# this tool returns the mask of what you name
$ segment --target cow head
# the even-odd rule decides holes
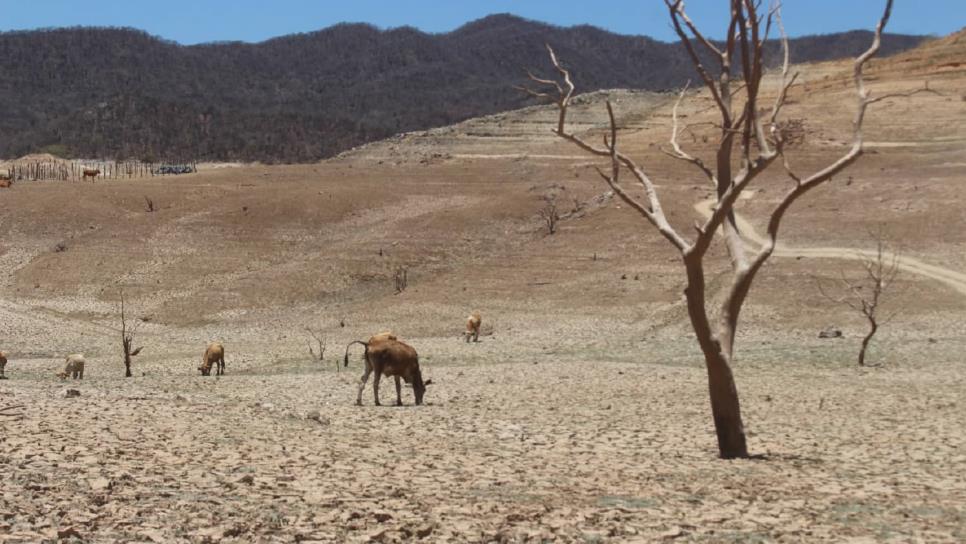
[[[426,387],[432,383],[431,379],[424,382],[418,369],[417,369],[413,377],[413,388],[416,405],[422,405],[423,399],[426,389]]]

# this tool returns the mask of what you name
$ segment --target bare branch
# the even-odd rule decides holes
[[[924,86],[924,87],[916,89],[911,91],[903,92],[890,93],[873,98],[869,98],[866,103],[870,105],[877,103],[887,99],[896,98],[907,98],[920,93],[930,93],[939,96],[944,96],[942,93]]]
[[[682,149],[678,141],[679,130],[678,113],[678,109],[686,94],[690,85],[689,80],[680,93],[672,109],[672,130],[670,142],[675,153],[666,153],[669,155],[694,165],[711,181],[713,185],[717,186],[717,181],[713,172],[704,164],[702,160],[689,154]]]
[[[731,110],[728,104],[723,98],[711,75],[703,65],[689,37],[682,26],[681,21],[689,21],[684,11],[684,0],[664,0],[669,10],[673,27],[687,51],[697,72],[710,92],[721,113],[725,126],[731,126],[732,122]],[[728,67],[728,56],[718,52],[724,67]],[[733,9],[731,23],[729,23],[729,29],[736,25],[736,15]],[[729,51],[733,44],[733,37],[729,36]],[[703,36],[699,33],[695,35],[697,39],[704,40]],[[727,73],[722,69],[722,75]]]

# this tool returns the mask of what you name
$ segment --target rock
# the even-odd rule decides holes
[[[68,527],[57,530],[57,536],[58,540],[63,539],[73,538],[82,539],[80,533],[73,527]]]
[[[384,523],[392,519],[393,517],[392,515],[386,512],[377,512],[372,515],[379,523]]]
[[[310,412],[306,415],[306,419],[315,421],[322,425],[328,425],[331,423],[329,419],[322,417],[319,411],[315,410]]]
[[[418,538],[422,539],[427,537],[433,532],[436,527],[435,523],[431,523],[417,529],[415,533]]]
[[[843,334],[841,330],[831,326],[829,326],[820,332],[818,336],[820,338],[826,339],[831,338],[842,338]]]
[[[254,483],[254,479],[253,475],[249,474],[247,474],[239,479],[236,483],[241,483],[250,485]]]
[[[105,478],[95,478],[88,481],[90,486],[93,491],[103,491],[111,489],[112,483],[109,479]]]
[[[66,398],[70,398],[79,397],[80,395],[80,391],[75,389],[66,389],[64,392],[64,397]]]

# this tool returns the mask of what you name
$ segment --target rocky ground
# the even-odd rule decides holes
[[[62,539],[103,542],[398,541],[657,541],[962,541],[966,536],[966,475],[963,391],[966,371],[960,362],[944,361],[913,368],[897,363],[876,369],[795,361],[743,363],[738,371],[751,448],[760,457],[745,461],[716,460],[702,368],[694,365],[584,361],[560,362],[546,356],[532,362],[424,365],[432,380],[424,407],[414,407],[410,390],[404,390],[405,407],[373,406],[370,388],[361,407],[353,406],[359,363],[342,372],[294,363],[267,370],[230,371],[225,377],[91,377],[75,382],[16,378],[0,385],[0,405],[22,405],[20,417],[3,417],[0,534],[7,541],[34,542]],[[382,400],[390,405],[393,387],[382,385]],[[77,389],[81,396],[66,398],[67,388]]]

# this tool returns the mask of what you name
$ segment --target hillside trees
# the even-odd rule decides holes
[[[75,157],[126,159],[153,156],[159,161],[214,160],[280,162],[308,162],[331,156],[357,145],[403,132],[450,124],[455,121],[519,107],[522,97],[504,91],[519,76],[519,65],[532,65],[544,57],[543,42],[550,39],[580,72],[584,89],[635,87],[656,90],[683,85],[689,74],[686,52],[676,44],[658,42],[645,37],[622,36],[586,27],[561,28],[504,15],[487,17],[446,34],[433,35],[406,28],[381,31],[368,25],[343,24],[316,32],[286,36],[255,44],[235,42],[184,46],[126,28],[70,28],[0,33],[0,157],[11,158],[59,145]],[[801,60],[821,60],[848,55],[867,34],[852,32],[794,39]],[[905,50],[923,41],[921,36],[888,36],[883,45],[884,52]],[[778,62],[779,43],[772,39],[766,46],[766,64]]]
[[[704,358],[708,378],[709,396],[720,457],[741,459],[749,455],[732,364],[739,317],[754,280],[774,250],[784,215],[799,198],[854,163],[863,154],[863,123],[868,107],[886,96],[872,98],[863,78],[864,65],[880,50],[882,34],[891,14],[892,0],[887,0],[869,47],[854,60],[852,78],[855,90],[855,109],[851,142],[846,152],[830,160],[824,168],[806,175],[793,170],[786,153],[786,138],[780,116],[797,74],[789,74],[789,44],[781,25],[780,10],[777,4],[762,13],[759,0],[727,0],[731,14],[723,34],[727,37],[723,43],[710,41],[686,14],[684,0],[665,0],[671,22],[707,93],[712,96],[717,124],[716,150],[710,162],[688,152],[681,146],[678,108],[687,95],[686,86],[674,106],[669,155],[687,165],[714,190],[716,201],[710,217],[694,226],[695,233],[689,237],[668,223],[656,186],[642,165],[619,149],[619,130],[610,101],[606,105],[610,129],[600,146],[567,129],[567,114],[574,88],[570,71],[559,61],[553,49],[547,46],[551,62],[558,76],[552,79],[529,75],[536,87],[524,89],[532,96],[554,100],[560,113],[554,133],[590,154],[608,159],[609,167],[597,171],[609,187],[679,252],[686,281],[685,296],[690,322]],[[734,204],[748,186],[770,167],[784,168],[791,185],[769,214],[766,239],[760,248],[749,248],[739,234],[734,215]],[[715,310],[706,290],[705,258],[719,232],[729,255],[730,279],[722,304]],[[766,38],[776,28],[782,33],[783,55],[780,83],[769,105],[761,94],[764,71],[763,57]],[[636,189],[624,184],[620,176],[628,173]]]

